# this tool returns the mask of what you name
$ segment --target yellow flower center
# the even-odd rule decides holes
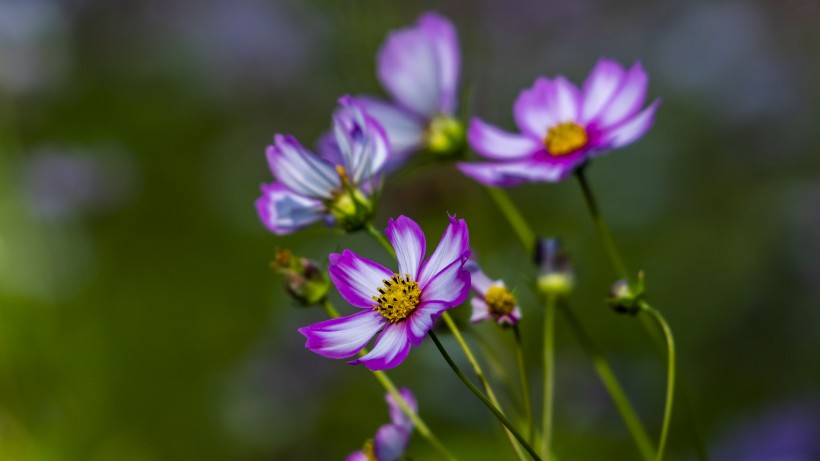
[[[562,156],[572,153],[585,146],[588,141],[586,130],[581,126],[573,122],[565,122],[560,124],[550,127],[546,136],[544,142],[550,154],[554,156]]]
[[[506,315],[512,312],[516,305],[516,300],[513,294],[504,286],[495,285],[489,288],[485,296],[485,301],[489,308],[490,313],[496,316]]]
[[[411,279],[409,274],[405,274],[403,277],[398,274],[394,273],[391,279],[382,280],[384,287],[378,288],[379,296],[372,296],[373,301],[378,302],[372,307],[391,323],[394,323],[405,320],[410,313],[417,307],[421,293],[417,282]]]

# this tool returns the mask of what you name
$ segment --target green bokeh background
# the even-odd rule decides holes
[[[631,269],[645,269],[652,302],[666,315],[675,332],[695,422],[710,447],[720,452],[739,429],[788,405],[815,409],[820,381],[820,260],[819,99],[820,9],[810,1],[646,4],[642,2],[505,2],[498,0],[434,2],[208,0],[204,1],[1,0],[0,9],[0,460],[341,460],[388,420],[382,391],[365,369],[318,357],[305,350],[296,328],[323,319],[322,311],[295,308],[268,265],[278,246],[324,262],[328,253],[345,247],[387,264],[388,256],[365,235],[345,235],[317,226],[287,237],[272,236],[258,221],[253,206],[260,184],[271,180],[263,152],[275,132],[294,134],[308,145],[326,129],[338,95],[382,92],[375,77],[375,53],[385,35],[434,7],[458,26],[464,55],[462,78],[470,95],[464,111],[511,128],[511,102],[536,76],[562,74],[580,82],[599,57],[608,55],[626,64],[640,58],[650,75],[650,97],[664,98],[653,130],[636,144],[596,160],[588,172],[604,213]],[[560,235],[573,257],[578,284],[571,303],[613,365],[653,437],[660,427],[665,379],[663,364],[638,321],[611,313],[602,301],[615,277],[589,219],[577,183],[569,182],[518,187],[509,193],[540,235]],[[430,246],[445,228],[447,211],[467,219],[473,248],[488,274],[518,288],[532,385],[539,390],[540,309],[528,290],[534,268],[484,191],[446,163],[411,169],[387,180],[375,223],[383,228],[388,217],[407,214],[423,225]],[[555,450],[562,460],[637,459],[637,451],[582,351],[559,316]],[[416,392],[424,419],[461,460],[511,459],[511,452],[490,414],[460,384],[427,342],[390,375]],[[678,399],[668,459],[695,459],[684,406]],[[513,372],[510,334],[481,324],[469,334],[476,347],[484,339]],[[89,163],[93,174],[69,181],[70,171],[37,167],[53,157]],[[412,459],[437,459],[418,436],[409,447]],[[452,313],[465,324],[470,312],[463,306]],[[43,196],[60,211],[43,212]],[[90,181],[93,192],[73,198]],[[341,311],[352,312],[333,292]]]

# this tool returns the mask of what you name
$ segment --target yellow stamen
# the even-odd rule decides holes
[[[379,296],[372,296],[373,301],[378,302],[372,307],[391,323],[394,323],[405,320],[410,313],[416,308],[419,303],[419,299],[421,292],[416,281],[412,280],[409,274],[405,274],[403,277],[398,274],[394,273],[391,279],[382,280],[384,287],[378,288]]]
[[[496,316],[506,315],[512,312],[516,305],[516,300],[514,296],[505,286],[495,285],[488,289],[485,297],[485,301],[489,308],[490,313]]]
[[[550,127],[546,136],[544,142],[550,154],[554,156],[560,156],[572,153],[585,146],[588,141],[586,130],[581,126],[573,122],[565,122],[560,124]]]
[[[335,167],[338,174],[343,184],[347,184],[349,181],[349,179],[346,173],[344,166],[340,165],[336,165]]]

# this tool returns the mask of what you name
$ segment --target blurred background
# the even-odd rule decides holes
[[[632,270],[645,269],[651,299],[673,326],[690,399],[689,411],[678,399],[668,452],[670,461],[696,459],[688,420],[694,421],[715,460],[820,460],[820,133],[820,5],[810,0],[691,2],[524,1],[180,0],[0,0],[0,460],[335,460],[357,449],[388,419],[381,389],[365,369],[312,355],[295,329],[324,318],[322,311],[296,308],[269,265],[278,246],[324,262],[328,252],[347,247],[386,264],[389,258],[365,235],[343,235],[317,226],[291,236],[275,237],[259,223],[253,205],[260,184],[271,180],[263,152],[275,132],[294,134],[309,146],[327,127],[338,95],[382,92],[375,77],[375,53],[389,30],[412,24],[421,12],[434,8],[457,24],[463,51],[462,82],[473,90],[464,110],[510,128],[512,100],[539,75],[563,74],[580,82],[600,56],[614,57],[626,65],[640,59],[650,75],[650,97],[665,100],[651,132],[636,144],[595,161],[588,173],[608,222]],[[514,188],[510,193],[540,235],[560,235],[574,258],[578,284],[570,303],[608,357],[655,440],[661,424],[666,368],[638,321],[611,313],[602,301],[615,277],[586,212],[577,183]],[[406,213],[423,224],[430,242],[439,238],[449,211],[467,219],[474,249],[488,274],[518,288],[532,385],[538,396],[541,311],[528,289],[534,268],[484,191],[445,163],[407,171],[387,181],[376,224],[383,228],[388,217]],[[555,450],[561,460],[638,459],[638,452],[582,350],[559,316]],[[390,375],[416,392],[427,423],[461,460],[512,459],[512,451],[488,411],[464,389],[427,341]],[[471,329],[470,340],[478,347],[484,340],[514,373],[510,333],[488,324]],[[437,459],[424,440],[416,436],[407,454],[414,460]],[[465,306],[452,312],[463,323],[470,315]],[[352,313],[333,292],[340,310]]]

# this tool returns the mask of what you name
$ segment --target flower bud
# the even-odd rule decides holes
[[[296,257],[287,249],[277,249],[275,260],[271,264],[272,268],[285,277],[285,286],[287,293],[304,307],[308,307],[321,304],[326,297],[330,286],[330,282],[324,270],[315,262],[306,258]]]
[[[574,277],[569,257],[567,253],[562,249],[559,238],[540,238],[536,244],[534,259],[539,268],[539,274],[536,280],[536,286],[538,293],[547,296],[567,296],[571,294],[574,286]]]
[[[637,283],[631,284],[627,279],[622,279],[615,282],[610,289],[608,304],[615,312],[624,314],[633,315],[637,314],[643,307],[645,295],[645,290],[643,276],[643,272],[639,272]]]
[[[459,156],[463,150],[466,140],[464,127],[456,118],[440,115],[433,118],[427,129],[427,147],[430,152],[437,155],[448,156]]]

